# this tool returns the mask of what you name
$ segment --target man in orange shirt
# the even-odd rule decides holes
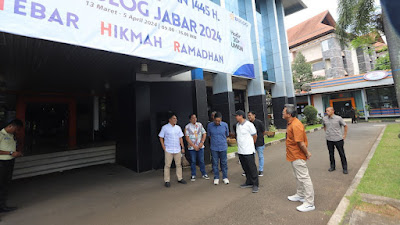
[[[313,186],[308,170],[306,163],[306,160],[310,159],[311,155],[307,148],[308,144],[307,137],[305,131],[304,126],[296,117],[296,109],[294,105],[290,104],[286,104],[283,113],[283,117],[287,122],[286,145],[286,157],[287,161],[291,162],[294,173],[297,183],[297,193],[287,198],[291,201],[297,202],[303,202],[303,204],[297,207],[297,211],[306,212],[315,210],[314,199],[314,191]]]

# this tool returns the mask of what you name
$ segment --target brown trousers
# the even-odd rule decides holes
[[[182,170],[181,157],[181,153],[173,153],[165,152],[165,157],[164,176],[164,181],[166,182],[170,182],[170,168],[173,160],[175,161],[176,169],[176,173],[178,180],[179,181],[183,179],[182,176]]]

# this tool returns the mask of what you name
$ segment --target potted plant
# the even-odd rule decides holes
[[[230,133],[228,138],[227,139],[228,146],[235,146],[237,143],[235,136],[235,135],[234,133]]]
[[[269,128],[269,129],[270,130],[266,131],[266,135],[270,138],[274,137],[275,135],[275,131],[276,133],[277,129],[274,125],[270,125]]]

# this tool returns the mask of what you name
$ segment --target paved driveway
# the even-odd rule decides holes
[[[2,224],[17,225],[91,225],[172,224],[176,225],[201,224],[299,224],[326,224],[339,203],[383,127],[380,124],[365,124],[349,125],[349,133],[345,146],[349,167],[349,175],[344,175],[341,171],[340,157],[336,153],[337,171],[328,172],[329,162],[323,131],[308,134],[309,140],[309,148],[313,155],[308,164],[315,191],[316,211],[305,213],[296,212],[296,208],[299,204],[287,200],[288,195],[294,194],[295,182],[290,164],[285,159],[285,148],[283,143],[269,147],[266,151],[265,176],[260,178],[260,193],[252,194],[250,189],[240,189],[239,185],[245,181],[241,174],[242,170],[236,159],[229,160],[229,176],[231,183],[227,185],[212,186],[212,180],[207,181],[199,178],[196,182],[189,182],[190,169],[185,169],[184,174],[188,184],[183,185],[173,181],[170,189],[163,188],[162,171],[154,171],[138,174],[117,165],[106,165],[87,168],[15,181],[10,194],[10,205],[18,205],[21,209],[9,214],[2,214]]]

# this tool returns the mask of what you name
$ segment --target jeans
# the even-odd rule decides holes
[[[246,184],[249,185],[259,186],[259,183],[257,169],[255,162],[255,154],[247,155],[245,155],[239,154],[239,159],[241,163],[242,167],[245,172],[246,176]]]
[[[339,153],[341,159],[342,167],[345,170],[347,170],[347,161],[344,150],[344,140],[343,140],[335,142],[336,141],[327,141],[328,151],[329,149],[330,161],[330,166],[331,168],[335,168],[335,163],[334,148],[336,147]]]
[[[10,183],[11,183],[14,165],[14,159],[10,160],[0,160],[0,207],[2,207],[6,206],[8,193],[8,188]]]
[[[256,147],[257,154],[259,159],[259,171],[263,172],[261,171],[263,171],[264,163],[264,154],[263,154],[265,146],[260,146]]]
[[[218,164],[220,163],[221,168],[223,176],[223,179],[228,178],[227,171],[228,173],[227,156],[227,150],[223,151],[215,151],[211,150],[212,154],[213,169],[214,175],[214,179],[219,179],[219,173]]]
[[[200,149],[198,150],[200,151],[190,150],[189,151],[191,158],[191,174],[192,176],[196,176],[196,162],[198,158],[200,170],[202,174],[202,175],[206,175],[205,167],[204,156],[204,148]]]

